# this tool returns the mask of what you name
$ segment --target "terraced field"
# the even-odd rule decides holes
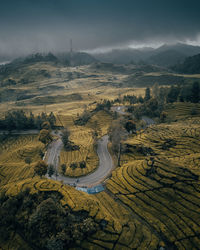
[[[22,135],[20,136],[14,136],[10,138],[2,143],[0,143],[0,185],[3,185],[7,183],[13,182],[27,178],[33,177],[34,173],[33,172],[33,165],[40,159],[39,152],[41,150],[44,148],[43,144],[39,142],[36,135]],[[31,164],[29,165],[25,163],[25,158],[28,157],[31,159]]]
[[[166,111],[170,120],[184,119],[184,120],[191,116],[195,117],[199,117],[200,115],[200,104],[188,103],[180,102],[178,103],[168,104],[166,107]]]
[[[74,144],[79,146],[80,148],[79,150],[71,151],[66,151],[63,149],[60,156],[60,165],[65,164],[66,164],[67,168],[65,173],[67,176],[76,177],[88,174],[88,173],[93,171],[98,165],[98,159],[94,145],[94,139],[92,135],[92,130],[88,128],[78,127],[73,128],[75,129],[71,129],[71,133],[70,140],[74,142]],[[79,163],[85,161],[86,165],[86,167],[84,168],[80,168]],[[69,166],[73,163],[77,163],[78,167],[74,169]]]
[[[199,218],[200,200],[199,194],[200,192],[200,183],[199,179],[200,171],[200,140],[200,129],[199,125],[193,126],[181,122],[172,124],[153,126],[133,137],[127,141],[129,148],[129,152],[124,155],[122,159],[122,166],[114,171],[111,178],[107,183],[108,190],[124,204],[141,223],[149,228],[152,233],[159,237],[160,240],[164,242],[167,247],[182,249],[199,249],[200,243],[200,222]],[[141,148],[146,148],[144,147],[153,149],[145,153],[141,153]],[[135,150],[137,154],[134,154]]]
[[[100,111],[98,112],[92,116],[90,120],[88,121],[87,126],[88,127],[92,129],[94,130],[92,131],[97,131],[98,135],[98,137],[102,137],[103,135],[107,134],[108,130],[109,126],[110,127],[112,120],[112,118],[110,114],[105,111]]]
[[[103,111],[99,111],[93,115],[86,125],[87,126],[74,126],[73,121],[73,117],[68,116],[64,115],[58,115],[57,117],[58,123],[62,124],[65,127],[70,129],[70,139],[74,144],[79,146],[80,150],[70,151],[66,151],[63,149],[60,156],[60,167],[62,164],[66,164],[66,170],[65,175],[72,177],[80,177],[92,172],[97,168],[98,164],[98,159],[95,147],[96,139],[94,135],[95,131],[98,133],[98,137],[101,137],[106,134],[109,127],[111,123],[112,119],[111,115]],[[86,164],[86,168],[80,168],[79,163],[84,161]],[[77,163],[78,167],[74,168],[70,167],[72,163]]]
[[[162,246],[168,249],[199,249],[200,241],[200,222],[199,218],[200,204],[200,188],[199,184],[200,166],[200,120],[197,116],[186,120],[167,124],[153,125],[143,131],[139,131],[137,135],[132,135],[126,142],[126,151],[121,158],[121,166],[112,172],[112,176],[106,183],[107,190],[93,196],[76,190],[59,182],[33,176],[32,164],[39,158],[38,150],[42,148],[42,144],[38,141],[36,136],[28,136],[13,137],[1,145],[0,166],[1,175],[0,190],[12,195],[29,187],[32,193],[40,191],[59,191],[63,196],[61,202],[63,206],[69,207],[75,211],[88,211],[90,216],[94,217],[98,223],[105,223],[106,226],[82,242],[79,248],[86,249],[158,249]],[[79,151],[71,152],[63,162],[87,159],[82,156],[88,155],[93,141],[92,134],[94,121],[90,122],[84,127],[71,127],[71,139],[75,144],[84,145]],[[13,249],[19,248],[25,245],[23,239],[18,235],[13,234],[13,242],[8,247]],[[32,155],[32,162],[30,166],[24,163],[24,158]],[[104,114],[100,113],[101,119],[96,119],[102,122]],[[108,125],[110,120],[107,116]],[[4,245],[3,249],[9,248]]]

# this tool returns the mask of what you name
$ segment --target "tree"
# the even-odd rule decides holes
[[[167,113],[164,111],[162,111],[160,115],[160,120],[161,122],[165,122],[165,121],[167,117]]]
[[[50,163],[48,170],[48,174],[50,178],[53,174],[54,174],[55,170],[53,165],[51,164]]]
[[[200,87],[198,82],[194,82],[192,86],[192,96],[191,101],[194,103],[198,103],[200,100]]]
[[[39,141],[40,141],[45,144],[46,144],[52,141],[53,140],[49,130],[43,129],[42,129],[39,134]]]
[[[46,121],[42,123],[41,128],[44,129],[49,130],[51,127],[50,123],[47,121]]]
[[[151,98],[150,92],[150,88],[148,86],[145,91],[145,95],[144,100],[147,101]]]
[[[50,125],[52,129],[54,127],[56,122],[56,118],[53,113],[52,111],[48,117],[48,120],[50,124]]]
[[[159,95],[159,87],[158,83],[155,83],[152,88],[152,93],[154,98],[158,99]]]
[[[49,230],[55,228],[55,225],[59,226],[58,225],[58,219],[59,215],[65,215],[65,212],[63,208],[51,198],[48,198],[40,203],[37,207],[33,214],[30,216],[29,221],[29,230],[33,231],[33,234],[37,235],[39,239],[45,238],[49,236],[50,233],[52,233],[52,230]]]
[[[138,102],[140,103],[144,103],[144,100],[142,96],[140,95],[138,98]]]
[[[35,124],[36,125],[37,129],[41,129],[42,119],[40,115],[39,115],[36,117]]]
[[[44,152],[40,149],[39,148],[39,152],[38,152],[41,159],[44,157]]]
[[[40,160],[34,167],[34,172],[35,174],[40,176],[41,177],[47,173],[47,171],[48,165],[42,160]]]
[[[134,122],[130,120],[126,122],[124,127],[125,127],[126,130],[130,133],[132,133],[136,131],[136,126]]]
[[[28,127],[30,128],[34,128],[35,126],[35,120],[34,116],[32,112],[30,112],[30,114],[28,118]]]
[[[87,162],[83,161],[81,162],[80,162],[79,166],[80,164],[80,168],[86,168],[86,163]]]
[[[69,137],[70,133],[66,128],[62,133],[62,141],[64,145],[64,147],[67,151],[69,149],[70,143]]]
[[[25,163],[29,164],[29,166],[32,161],[30,157],[26,157],[25,159]]]
[[[66,171],[66,164],[62,164],[61,166],[62,174],[64,175]]]
[[[122,125],[122,121],[116,120],[111,124],[110,131],[110,138],[112,145],[112,150],[117,157],[118,162],[118,166],[120,166],[120,162],[121,148],[121,143],[126,137],[127,132],[126,134],[124,127]]]
[[[178,87],[171,86],[170,90],[167,96],[167,102],[170,103],[176,102],[178,98],[180,92],[180,88]]]

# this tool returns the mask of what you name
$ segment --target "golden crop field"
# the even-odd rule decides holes
[[[200,232],[199,208],[200,208],[199,186],[200,166],[200,129],[199,125],[191,125],[191,123],[178,122],[169,125],[165,124],[151,126],[145,131],[139,133],[128,140],[129,148],[129,152],[122,157],[122,162],[121,166],[112,172],[112,177],[107,183],[107,187],[112,194],[120,200],[120,202],[130,209],[136,218],[140,219],[144,225],[148,226],[152,232],[159,232],[160,238],[169,243],[168,247],[173,246],[179,249],[198,249],[200,242],[199,236]],[[154,151],[142,151],[139,149],[147,147]]]
[[[110,114],[109,114],[104,111],[99,111],[93,115],[85,126],[75,126],[73,123],[73,117],[68,115],[57,115],[58,124],[62,124],[64,127],[69,128],[70,132],[70,139],[74,144],[79,146],[80,150],[70,151],[66,151],[63,149],[60,156],[60,167],[62,164],[66,164],[66,170],[65,175],[72,177],[79,177],[87,174],[93,172],[97,168],[98,164],[98,158],[95,147],[96,140],[94,136],[95,130],[98,134],[98,138],[106,134],[109,127],[111,123],[112,118]],[[77,163],[78,164],[84,161],[86,164],[86,168],[80,168],[79,164],[78,167],[74,169],[69,166],[73,163]]]
[[[12,182],[28,178],[33,177],[34,173],[33,168],[34,164],[40,159],[39,151],[44,149],[43,145],[38,139],[37,135],[21,135],[19,136],[14,136],[8,139],[2,143],[0,143],[0,181],[1,185]],[[24,162],[26,157],[30,157],[31,161],[30,165]]]
[[[79,146],[79,150],[71,151],[66,151],[63,149],[60,155],[60,165],[65,164],[66,164],[66,173],[65,173],[67,176],[76,177],[80,176],[85,175],[93,171],[98,165],[98,159],[95,148],[94,147],[94,139],[92,134],[92,130],[88,128],[80,126],[76,126],[75,128],[70,130],[71,134],[70,139],[74,144]],[[73,163],[78,163],[85,161],[87,167],[83,168],[78,167],[74,169],[69,166]]]
[[[105,230],[100,230],[90,237],[83,241],[81,247],[85,249],[153,249],[163,246],[181,249],[198,249],[199,243],[199,215],[200,201],[199,197],[200,153],[200,120],[197,116],[184,121],[180,121],[168,124],[153,125],[145,130],[137,132],[137,135],[133,135],[125,142],[128,146],[128,151],[121,156],[121,166],[112,172],[112,177],[106,183],[107,190],[93,196],[76,190],[59,182],[33,176],[32,163],[30,167],[24,163],[24,157],[34,155],[33,162],[38,159],[37,150],[42,147],[36,136],[20,136],[16,138],[10,139],[1,145],[1,151],[5,153],[0,155],[1,165],[1,191],[5,190],[7,194],[14,195],[28,187],[34,192],[56,190],[64,196],[61,201],[63,206],[67,206],[76,211],[85,210],[99,222],[104,219],[108,223]],[[99,112],[90,120],[86,126],[73,126],[72,120],[64,116],[60,118],[70,128],[71,134],[70,139],[76,144],[82,146],[79,154],[78,151],[61,153],[62,158],[69,154],[64,162],[85,159],[82,155],[87,155],[93,142],[92,133],[94,128],[92,125],[99,121],[105,120],[105,132],[111,120],[105,112]],[[16,241],[11,244],[14,248],[24,245],[23,240],[19,235],[12,235]],[[97,124],[97,128],[102,125]]]
[[[109,126],[110,127],[112,120],[112,118],[110,114],[105,111],[100,111],[96,113],[95,113],[88,122],[86,126],[92,129],[97,131],[98,135],[98,137],[102,137],[103,135],[107,134],[108,130]]]

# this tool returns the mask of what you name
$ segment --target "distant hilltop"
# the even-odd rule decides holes
[[[29,55],[24,57],[20,57],[10,61],[6,61],[4,57],[3,56],[2,61],[0,56],[0,65],[3,65],[7,63],[20,64],[27,64],[41,62],[46,62],[59,63],[70,66],[77,66],[90,64],[99,61],[96,59],[91,55],[84,52],[67,52],[65,53],[59,53],[55,54],[51,53],[37,53]]]

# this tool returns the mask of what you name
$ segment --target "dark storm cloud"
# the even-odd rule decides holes
[[[69,50],[69,38],[73,38],[74,48],[83,50],[104,47],[121,46],[133,43],[144,43],[147,41],[170,41],[193,40],[197,39],[200,32],[200,16],[199,14],[200,4],[199,0],[182,1],[178,0],[102,0],[5,0],[0,0],[0,54],[5,53],[17,54],[38,51],[46,51],[50,50],[57,51]]]

